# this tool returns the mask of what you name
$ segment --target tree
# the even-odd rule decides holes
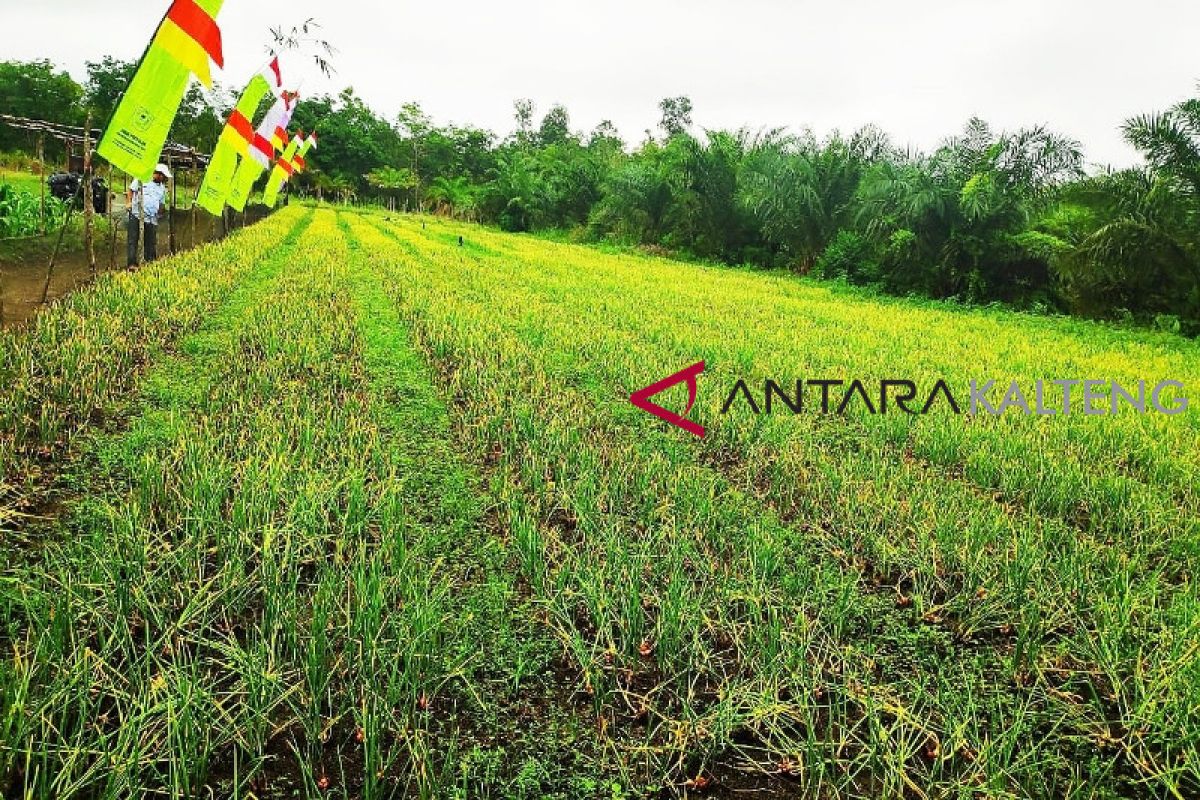
[[[535,106],[532,100],[524,98],[514,100],[514,116],[517,127],[516,136],[518,143],[526,145],[532,141],[532,128]]]
[[[1079,176],[1082,159],[1078,144],[1039,127],[996,135],[985,122],[973,118],[960,136],[949,139],[932,156],[919,155],[881,163],[864,174],[859,221],[881,249],[880,266],[885,287],[896,292],[918,292],[938,297],[954,296],[973,301],[1000,299],[1018,302],[1050,301],[1052,279],[1046,239],[1028,235],[1031,219],[1048,205],[1066,182]]]
[[[452,177],[439,176],[432,181],[428,190],[427,197],[436,213],[471,218],[477,207],[477,189],[464,177]]]
[[[67,72],[57,70],[49,60],[31,61],[0,61],[0,109],[10,115],[66,124],[83,125],[85,115],[80,103],[84,90]],[[29,135],[0,125],[0,149],[13,149],[31,144]]]
[[[668,138],[685,133],[692,124],[692,114],[693,108],[692,101],[686,96],[678,96],[661,100],[659,106],[661,113],[661,117],[659,125]]]
[[[86,62],[87,80],[84,86],[84,101],[98,125],[103,126],[113,113],[120,98],[132,79],[137,67],[137,62],[120,60],[106,55],[100,62]]]
[[[705,143],[684,134],[677,134],[667,146],[668,157],[677,154],[677,163],[683,168],[678,171],[675,189],[676,204],[669,219],[675,236],[673,244],[683,246],[701,256],[724,258],[733,261],[741,261],[741,249],[748,239],[748,216],[738,201],[740,175],[749,143],[747,132],[707,131]]]
[[[374,112],[351,88],[346,88],[335,98],[322,96],[305,100],[300,104],[292,121],[293,129],[317,132],[320,141],[319,156],[323,168],[332,180],[347,182],[357,191],[366,184],[366,175],[376,168],[385,165],[397,166],[401,163],[400,139],[396,130],[388,121]]]
[[[1182,188],[1189,193],[1200,197],[1200,99],[1189,99],[1176,105],[1166,112],[1144,115],[1128,120],[1122,128],[1127,140],[1142,152],[1151,168],[1180,182]]]
[[[1054,264],[1073,311],[1107,317],[1123,311],[1141,315],[1167,315],[1179,318],[1181,330],[1200,334],[1200,179],[1200,99],[1183,101],[1165,112],[1132,118],[1122,127],[1127,140],[1144,154],[1145,168],[1103,173],[1077,183],[1065,191],[1062,204],[1042,222],[1042,227],[1066,244]]]
[[[537,178],[533,167],[532,156],[520,148],[511,148],[499,154],[494,178],[486,187],[484,201],[490,217],[496,219],[501,228],[508,231],[526,231],[531,229],[537,216]]]
[[[383,190],[385,194],[392,194],[397,195],[414,187],[418,181],[411,169],[388,167],[384,166],[375,169],[365,175],[366,182],[372,187]]]
[[[560,104],[554,104],[542,119],[538,134],[538,142],[542,147],[563,144],[571,139],[569,114],[566,108]]]
[[[207,93],[197,84],[193,83],[188,87],[171,130],[170,140],[193,147],[203,152],[212,152],[223,129],[230,109],[236,101],[234,97],[219,84],[215,84],[212,90]]]
[[[640,242],[658,242],[662,234],[666,216],[672,200],[672,191],[669,181],[668,168],[660,145],[650,141],[631,157],[620,159],[610,166],[601,184],[601,197],[590,212],[589,223],[594,235],[609,236]]]
[[[766,240],[785,254],[789,261],[802,272],[807,272],[840,231],[853,228],[858,207],[858,192],[864,172],[873,165],[892,155],[886,136],[875,128],[867,127],[846,139],[836,132],[820,143],[810,134],[798,137],[784,135],[782,131],[770,131],[764,135],[747,163],[742,200],[755,218]]]
[[[1121,311],[1143,314],[1170,314],[1179,316],[1190,326],[1200,326],[1200,240],[1195,231],[1196,201],[1172,175],[1162,175],[1151,167],[1103,173],[1074,185],[1067,194],[1065,207],[1076,211],[1068,219],[1061,212],[1056,219],[1066,221],[1054,230],[1054,218],[1045,224],[1071,245],[1056,261],[1057,272],[1074,311],[1092,316],[1111,316]]]
[[[434,128],[432,121],[418,103],[410,102],[403,105],[397,119],[397,126],[400,132],[408,137],[403,148],[407,150],[410,169],[414,179],[412,186],[414,208],[420,209],[422,205],[422,159],[427,139]]]

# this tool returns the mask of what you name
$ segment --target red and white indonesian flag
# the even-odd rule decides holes
[[[271,87],[273,93],[278,97],[283,93],[283,83],[282,74],[278,57],[274,57],[262,74]]]
[[[280,131],[284,132],[283,138],[286,142],[286,129],[298,103],[295,94],[284,92],[268,112],[256,130],[250,155],[265,169],[269,168],[276,151],[283,149],[275,144]]]

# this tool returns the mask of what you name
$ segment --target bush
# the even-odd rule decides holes
[[[886,290],[898,294],[904,294],[916,291],[925,291],[930,282],[925,279],[919,247],[919,239],[913,231],[906,229],[899,229],[892,233],[883,251],[880,266],[880,271]]]
[[[34,235],[41,231],[40,197],[31,193],[14,189],[9,185],[0,184],[0,238],[7,238]],[[46,225],[51,228],[61,224],[67,209],[67,204],[52,197],[46,197],[47,216]]]
[[[813,275],[828,279],[844,278],[855,285],[864,285],[879,282],[879,265],[874,257],[874,251],[870,242],[855,232],[844,230],[840,230],[815,262]]]

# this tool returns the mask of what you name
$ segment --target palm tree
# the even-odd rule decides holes
[[[1153,313],[1176,313],[1187,318],[1200,317],[1200,246],[1195,227],[1197,208],[1195,196],[1179,180],[1151,169],[1129,169],[1104,173],[1073,185],[1066,198],[1085,212],[1073,227],[1072,248],[1060,258],[1057,266],[1065,290],[1078,311],[1105,316],[1118,308]]]
[[[1128,120],[1122,128],[1127,140],[1145,156],[1146,168],[1106,172],[1074,185],[1065,198],[1081,212],[1066,233],[1072,247],[1057,264],[1066,291],[1077,309],[1086,313],[1106,315],[1121,309],[1138,312],[1175,315],[1183,319],[1183,327],[1200,329],[1200,199],[1200,99],[1183,101],[1165,112],[1144,115]]]
[[[867,167],[891,154],[885,135],[873,128],[864,128],[847,139],[835,133],[823,142],[818,142],[810,135],[802,137],[785,136],[775,130],[760,138],[748,155],[742,200],[759,223],[768,241],[788,250],[802,272],[808,270],[840,230],[852,227],[860,182]]]
[[[425,195],[426,201],[432,205],[434,213],[455,216],[463,216],[471,213],[476,209],[475,196],[475,189],[466,177],[460,176],[453,177],[439,176],[430,183]]]
[[[1189,99],[1178,104],[1165,112],[1144,115],[1130,119],[1122,127],[1127,140],[1143,154],[1152,168],[1168,175],[1181,182],[1185,191],[1200,198],[1200,99]]]
[[[379,167],[364,176],[370,186],[382,190],[386,193],[397,195],[415,186],[417,182],[415,174],[410,170],[405,168]]]
[[[884,249],[885,270],[891,290],[924,292],[938,296],[964,296],[975,301],[990,298],[1021,300],[1050,284],[1050,265],[1040,241],[1032,242],[1026,234],[1032,215],[1047,206],[1061,187],[1081,173],[1082,155],[1078,144],[1039,127],[996,135],[985,122],[973,118],[960,136],[949,139],[931,156],[904,157],[875,166],[864,177],[859,223]]]

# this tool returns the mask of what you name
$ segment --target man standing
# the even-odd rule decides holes
[[[142,214],[145,214],[145,231],[144,262],[150,262],[156,259],[157,222],[162,212],[167,191],[167,182],[171,177],[171,172],[167,166],[161,163],[156,166],[151,184],[143,184],[135,179],[131,184],[127,196],[129,212],[127,227],[128,255],[128,267],[135,267],[138,262],[138,251],[141,229]]]

